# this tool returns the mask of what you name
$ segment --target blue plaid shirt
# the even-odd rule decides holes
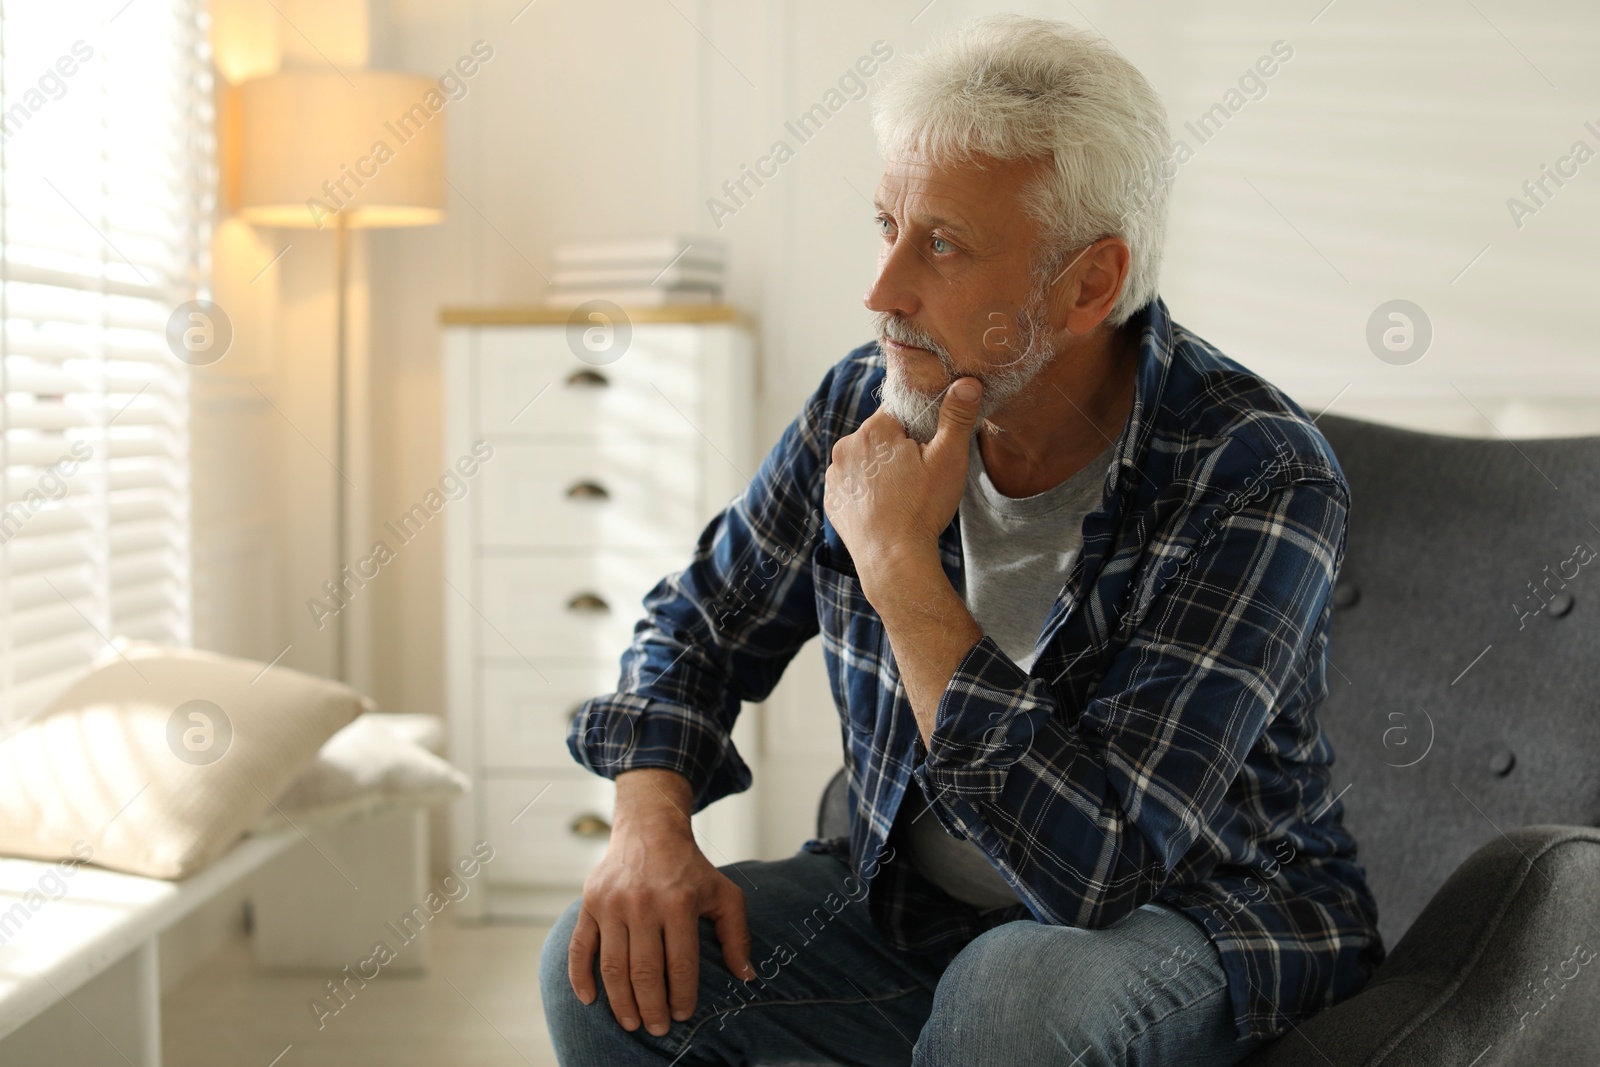
[[[1327,628],[1347,531],[1348,485],[1330,446],[1301,407],[1275,387],[1172,321],[1158,298],[1130,323],[1141,334],[1134,402],[1105,474],[1102,505],[1083,520],[1081,553],[1041,632],[1032,669],[1023,671],[987,635],[966,654],[947,686],[925,748],[881,621],[863,594],[848,553],[823,511],[824,477],[833,445],[876,411],[885,365],[875,342],[858,348],[830,370],[741,494],[705,528],[688,568],[665,578],[649,593],[615,693],[588,701],[568,743],[578,762],[607,777],[638,767],[670,767],[692,783],[696,811],[753,781],[729,736],[742,702],[766,699],[797,650],[819,630],[844,741],[851,821],[849,839],[809,839],[803,848],[843,855],[866,881],[873,922],[896,947],[948,961],[979,932],[1010,919],[1103,929],[1152,899],[1178,907],[1204,928],[1222,957],[1239,1036],[1270,1036],[1358,991],[1384,957],[1375,908],[1329,769],[1334,755],[1315,714],[1326,695]],[[983,915],[925,880],[889,840],[897,812],[914,779],[941,826],[979,846],[1022,901]],[[942,565],[958,590],[963,564],[958,519],[940,537]]]

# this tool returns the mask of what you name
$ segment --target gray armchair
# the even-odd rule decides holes
[[[1388,957],[1364,989],[1255,1051],[1246,1067],[1329,1064],[1335,1067],[1491,1067],[1510,1064],[1575,1065],[1600,1061],[1600,861],[1600,592],[1600,437],[1510,441],[1450,438],[1328,415],[1318,419],[1352,486],[1350,528],[1330,635],[1330,694],[1320,718],[1335,750],[1334,779],[1377,902]],[[818,816],[818,836],[848,835],[847,786],[841,770],[824,793]]]

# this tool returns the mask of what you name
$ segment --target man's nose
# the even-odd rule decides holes
[[[863,297],[863,303],[870,311],[897,314],[907,321],[922,307],[917,285],[921,282],[921,262],[914,247],[903,238],[898,238],[880,255],[877,276]]]

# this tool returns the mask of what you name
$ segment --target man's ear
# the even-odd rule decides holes
[[[1131,261],[1131,250],[1121,237],[1110,236],[1098,239],[1069,257],[1048,291],[1051,326],[1074,335],[1088,334],[1110,314],[1126,283]]]

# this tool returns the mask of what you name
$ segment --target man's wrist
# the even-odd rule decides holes
[[[937,542],[925,544],[902,542],[871,553],[866,559],[856,561],[863,592],[881,616],[885,614],[886,603],[880,603],[900,591],[922,585],[929,580],[949,581],[943,572]]]
[[[613,818],[613,832],[643,832],[649,834],[681,832],[692,836],[691,812],[693,801],[693,787],[684,775],[668,768],[646,767],[627,770],[616,774],[616,803]]]

